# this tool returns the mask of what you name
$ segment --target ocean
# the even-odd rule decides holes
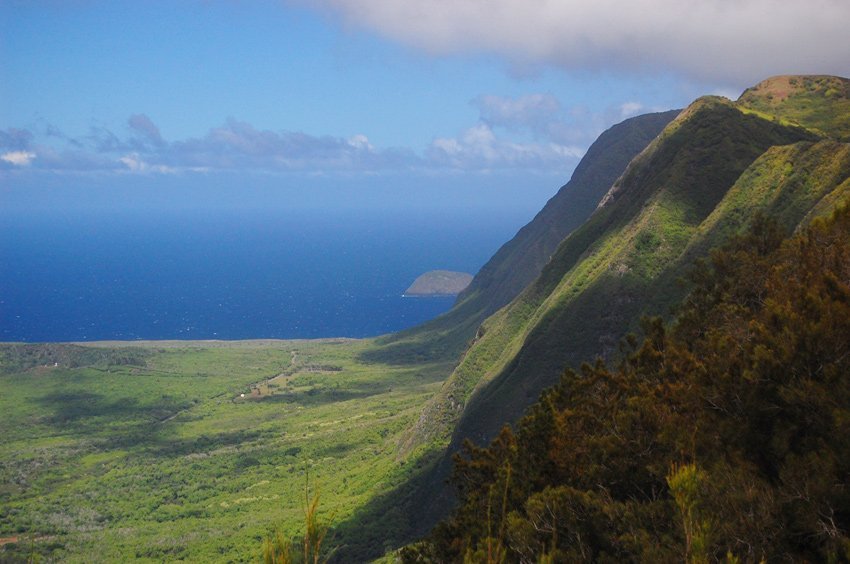
[[[402,293],[417,276],[433,268],[474,272],[530,218],[520,214],[460,211],[334,211],[288,212],[280,209],[262,211],[192,210],[65,213],[61,210],[22,214],[6,214],[0,217],[0,341],[42,342],[155,339],[222,339],[368,337],[409,328],[449,310],[454,298],[403,298]]]

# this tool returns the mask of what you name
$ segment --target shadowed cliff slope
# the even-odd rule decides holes
[[[538,275],[564,237],[582,224],[594,210],[601,199],[634,156],[644,149],[679,112],[675,110],[631,118],[607,130],[592,144],[567,183],[547,203],[544,208],[483,266],[449,312],[418,327],[388,336],[378,341],[378,347],[365,355],[365,359],[386,362],[412,363],[439,358],[457,358],[469,344],[481,322],[515,297]]]
[[[627,164],[622,162],[617,178],[595,194],[600,203],[580,226],[564,230],[563,238],[554,250],[542,252],[550,243],[545,219],[571,193],[566,189],[593,168],[587,163],[539,215],[484,267],[452,311],[424,326],[385,340],[379,354],[415,353],[410,360],[453,351],[470,343],[452,374],[428,403],[402,442],[402,453],[421,448],[444,452],[405,494],[403,503],[409,508],[411,535],[422,534],[448,511],[454,500],[445,483],[452,467],[451,456],[466,437],[481,445],[494,437],[505,423],[514,423],[545,389],[557,382],[564,369],[598,357],[616,358],[622,338],[638,329],[643,315],[669,316],[689,291],[680,281],[711,250],[747,228],[758,211],[773,217],[787,234],[830,211],[850,195],[850,143],[850,123],[847,119],[848,80],[831,77],[776,77],[748,90],[737,103],[715,96],[700,98],[675,118]],[[586,159],[609,173],[604,153],[588,152]],[[523,274],[506,266],[524,264],[525,255],[533,253]],[[533,281],[522,282],[531,271]]]
[[[850,149],[842,140],[850,130],[824,117],[842,105],[847,93],[804,92],[810,106],[821,100],[826,110],[811,107],[806,115],[774,105],[769,112],[752,109],[762,102],[750,89],[739,103],[716,97],[702,97],[679,115],[626,169],[588,221],[567,236],[536,279],[509,304],[487,319],[451,377],[426,407],[408,437],[407,447],[441,441],[450,432],[452,437],[445,457],[436,467],[428,486],[433,503],[423,512],[425,522],[445,512],[452,496],[443,488],[441,497],[432,495],[443,484],[451,468],[450,456],[466,437],[480,444],[493,438],[504,423],[513,423],[544,389],[556,383],[563,369],[600,356],[609,358],[617,354],[619,341],[628,333],[639,329],[639,319],[647,314],[668,316],[688,291],[679,281],[699,258],[747,226],[758,210],[775,217],[788,232],[833,208],[850,190]],[[812,84],[810,77],[797,77],[798,85]]]

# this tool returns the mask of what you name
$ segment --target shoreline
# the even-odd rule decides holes
[[[0,342],[0,346],[29,345],[71,345],[97,348],[118,347],[144,347],[148,346],[164,348],[172,348],[189,346],[210,348],[261,347],[293,343],[314,343],[337,344],[370,340],[380,336],[359,338],[337,337],[287,339],[236,339],[232,340],[216,339],[191,339],[184,340],[174,339],[118,340],[80,341],[18,341]]]
[[[404,298],[455,298],[460,294],[402,294],[401,297]]]

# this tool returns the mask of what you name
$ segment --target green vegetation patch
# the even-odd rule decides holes
[[[105,346],[1,345],[4,362],[0,382],[0,537],[14,541],[0,547],[0,559],[26,559],[31,552],[64,562],[189,560],[194,561],[255,561],[261,557],[262,540],[275,526],[292,535],[303,522],[303,489],[307,472],[322,494],[322,514],[340,524],[417,471],[417,457],[402,459],[396,455],[400,434],[417,417],[422,404],[435,392],[445,368],[428,365],[401,367],[362,363],[357,359],[372,341],[321,341],[206,343],[135,343]],[[379,554],[385,549],[381,544],[370,549]],[[392,538],[395,533],[387,529],[382,536]],[[327,546],[336,542],[331,530]]]
[[[459,419],[454,439],[469,435],[477,440],[492,437],[505,421],[515,420],[544,387],[553,384],[563,367],[578,364],[582,359],[616,354],[621,337],[635,328],[641,313],[649,305],[664,313],[685,293],[674,282],[692,256],[682,258],[698,228],[744,171],[770,147],[815,138],[811,133],[740,112],[730,101],[717,97],[702,97],[685,110],[629,165],[589,220],[565,238],[539,276],[525,291],[482,325],[482,330],[438,395],[427,406],[422,416],[429,424],[413,431],[422,443],[447,434]],[[439,424],[449,431],[434,431]]]
[[[738,107],[787,123],[804,127],[824,136],[843,141],[850,141],[850,79],[832,76],[813,75],[811,76],[779,76],[768,79],[745,91],[737,102]]]
[[[783,226],[760,215],[748,231],[712,253],[711,260],[691,273],[693,288],[675,323],[667,329],[659,318],[644,320],[645,340],[629,337],[625,357],[612,369],[600,361],[564,371],[560,382],[544,392],[513,429],[505,427],[486,449],[467,441],[451,475],[459,500],[456,510],[423,540],[400,551],[402,562],[840,562],[848,559],[850,508],[846,479],[850,468],[850,209],[846,203],[827,219],[819,218],[786,240]]]

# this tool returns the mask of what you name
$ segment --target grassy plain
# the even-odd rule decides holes
[[[303,521],[305,474],[321,491],[320,518],[338,523],[350,521],[368,502],[404,482],[422,464],[415,453],[403,459],[397,455],[400,433],[412,423],[451,367],[443,365],[396,366],[359,361],[370,340],[324,340],[312,341],[173,342],[102,343],[84,346],[48,345],[0,345],[0,539],[0,561],[26,559],[31,553],[65,562],[120,561],[128,560],[255,561],[261,557],[261,541],[275,525],[294,535]]]

